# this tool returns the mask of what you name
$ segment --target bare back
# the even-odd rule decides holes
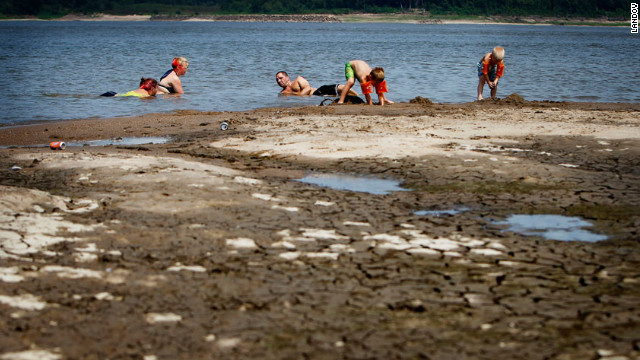
[[[354,73],[355,78],[361,83],[366,82],[366,77],[370,74],[372,69],[371,68],[365,61],[359,60],[353,60],[349,62]]]
[[[298,76],[292,83],[291,81],[290,87],[291,93],[298,95],[310,95],[315,89],[311,87],[309,83],[304,77],[300,76]]]

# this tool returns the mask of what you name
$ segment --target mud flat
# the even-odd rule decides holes
[[[530,102],[514,95],[502,100],[453,105],[433,104],[425,98],[381,108],[356,105],[266,109],[244,112],[182,112],[100,120],[92,119],[0,129],[0,359],[232,359],[335,358],[518,359],[637,359],[640,355],[640,104],[609,104]],[[554,215],[579,225],[580,231],[597,236],[564,241],[514,231],[505,223],[515,215]],[[311,174],[395,180],[405,190],[371,194],[367,189],[341,190],[300,181]],[[56,152],[44,146],[55,139],[75,145]],[[171,142],[129,140],[168,138]],[[221,122],[229,122],[229,130],[219,130]],[[108,146],[89,140],[112,140]]]

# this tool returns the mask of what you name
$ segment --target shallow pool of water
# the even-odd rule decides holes
[[[451,216],[467,211],[471,210],[470,209],[465,207],[459,207],[461,208],[456,208],[444,210],[423,210],[414,212],[415,215],[424,216],[433,216],[437,217],[447,215]]]
[[[66,146],[76,147],[87,146],[106,146],[115,145],[128,146],[150,144],[163,144],[171,142],[171,138],[167,137],[122,137],[124,138],[106,139],[98,140],[78,141],[64,142]],[[17,145],[1,146],[0,149],[19,148],[34,148],[49,147],[49,144],[38,144],[34,145]]]
[[[72,142],[67,142],[67,146],[104,146],[117,145],[128,146],[150,144],[163,144],[167,143],[171,141],[171,139],[167,137],[121,137],[123,138],[108,139],[96,140]]]
[[[594,225],[593,224],[578,217],[570,217],[559,215],[511,215],[503,221],[494,222],[495,224],[509,226],[508,230],[524,235],[531,236],[540,236],[548,240],[571,241],[596,242],[608,239],[606,235],[599,234],[583,229]]]
[[[393,180],[383,179],[367,176],[359,176],[343,174],[312,173],[296,181],[339,190],[345,190],[357,192],[362,192],[380,195],[385,195],[395,191],[409,191],[400,186],[400,182]]]

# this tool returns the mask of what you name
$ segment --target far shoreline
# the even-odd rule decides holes
[[[421,24],[452,25],[526,25],[589,26],[618,27],[629,26],[628,22],[606,18],[592,18],[544,17],[535,15],[527,16],[471,16],[465,17],[435,16],[428,13],[413,12],[401,13],[378,14],[366,13],[358,13],[341,15],[323,14],[299,14],[283,15],[261,14],[223,15],[125,15],[93,14],[88,15],[80,14],[69,14],[59,18],[45,19],[30,17],[7,19],[1,21],[91,21],[95,22],[102,21],[178,21],[201,22],[312,22],[335,23],[398,23]]]

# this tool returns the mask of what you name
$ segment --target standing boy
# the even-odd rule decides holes
[[[359,81],[362,91],[365,96],[367,104],[371,105],[373,104],[371,96],[375,87],[375,89],[381,106],[382,105],[393,102],[386,99],[385,95],[388,91],[385,79],[384,69],[381,67],[377,67],[372,70],[370,66],[363,60],[353,60],[345,64],[345,75],[347,82],[341,92],[338,103],[344,103],[346,97],[350,89],[355,83],[355,78]]]
[[[504,66],[503,60],[505,50],[501,47],[498,46],[493,48],[492,52],[487,54],[477,63],[477,72],[479,79],[477,90],[477,99],[482,101],[483,97],[482,94],[485,82],[488,83],[491,90],[491,97],[495,99],[499,79],[503,76]]]

